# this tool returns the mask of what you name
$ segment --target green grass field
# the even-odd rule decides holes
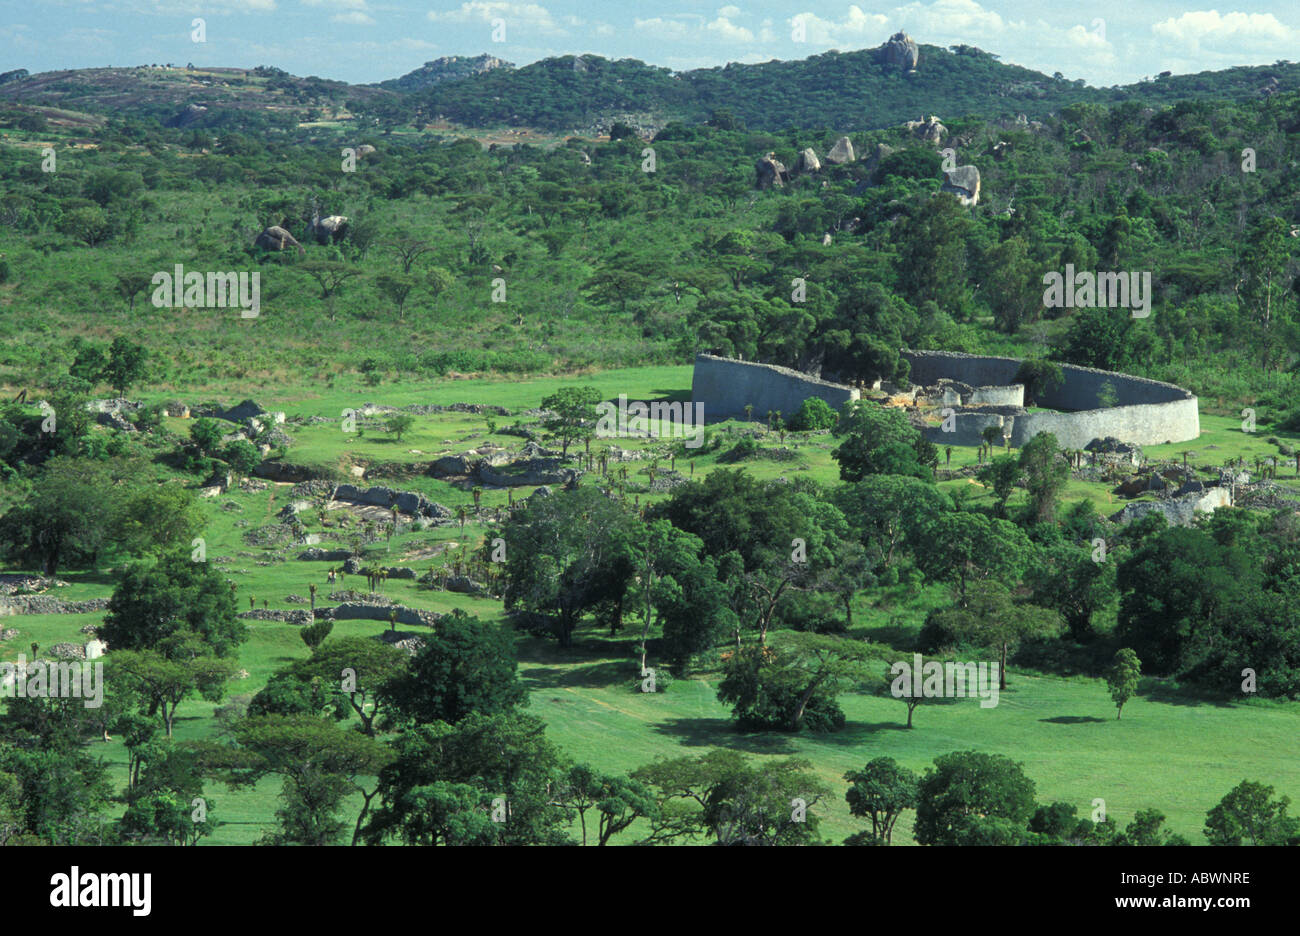
[[[804,757],[836,793],[818,808],[825,836],[837,842],[861,828],[844,806],[842,775],[884,754],[918,771],[949,750],[973,749],[1002,753],[1023,762],[1042,802],[1065,800],[1087,817],[1098,798],[1122,825],[1141,807],[1165,811],[1169,828],[1199,843],[1205,812],[1242,779],[1258,779],[1300,798],[1300,763],[1294,756],[1300,704],[1205,702],[1151,678],[1117,723],[1103,680],[1011,669],[1008,689],[995,708],[983,709],[974,701],[919,707],[914,730],[906,730],[906,708],[895,700],[848,692],[840,699],[850,724],[831,735],[740,734],[714,693],[719,674],[710,666],[654,695],[633,691],[632,626],[614,638],[587,626],[571,649],[519,634],[520,673],[530,690],[530,711],[546,720],[551,738],[571,757],[619,773],[661,757],[698,753],[711,746],[736,748],[759,758]],[[690,367],[646,367],[567,378],[433,382],[317,394],[293,389],[256,397],[263,406],[296,416],[335,415],[368,401],[392,406],[463,401],[504,405],[521,414],[559,386],[588,382],[608,398],[625,392],[631,400],[689,396]],[[292,559],[302,547],[277,550],[247,545],[242,535],[272,521],[289,496],[289,485],[271,484],[266,490],[233,492],[204,502],[206,552],[238,586],[240,609],[254,596],[258,607],[296,608],[284,598],[319,586],[318,604],[329,604],[325,563]],[[305,464],[417,462],[491,442],[517,447],[518,436],[490,436],[483,416],[445,413],[421,417],[400,445],[377,433],[349,437],[333,425],[287,428],[296,441],[286,460]],[[930,608],[947,600],[941,588],[900,586],[857,599],[854,635],[886,644],[914,634]],[[222,824],[204,844],[250,844],[273,827],[279,781],[270,779],[245,792],[210,784],[211,816]],[[479,544],[490,529],[486,511],[482,521],[472,515],[463,531],[455,524],[416,532],[407,524],[397,536],[369,547],[372,558],[385,565],[408,565],[422,572],[441,560],[438,552]],[[1181,459],[1185,449],[1194,465],[1277,454],[1268,432],[1242,433],[1239,420],[1203,415],[1201,440],[1148,449],[1149,458]],[[249,620],[249,639],[240,649],[239,664],[249,675],[230,684],[230,695],[253,695],[277,668],[308,653],[294,626]],[[838,478],[831,435],[791,435],[785,440],[792,459],[746,461],[745,468],[762,479],[805,474],[827,483]],[[31,645],[86,640],[80,629],[103,614],[10,616],[0,621],[20,634],[0,645],[0,658],[12,660]],[[402,604],[439,611],[460,607],[483,618],[505,622],[499,600],[449,594],[392,578],[384,594]],[[211,703],[193,699],[181,705],[176,732],[179,739],[212,737],[218,728]],[[112,593],[112,570],[66,573],[58,597],[78,600]],[[428,477],[392,486],[417,488],[449,507],[473,503],[470,490]],[[1104,485],[1072,482],[1064,501],[1089,498],[1107,515],[1123,504]],[[117,740],[90,744],[111,765],[116,786],[125,786],[126,750]],[[720,465],[719,451],[677,457],[676,470],[699,477]],[[381,622],[337,622],[333,635],[376,634],[388,626]],[[329,546],[338,532],[307,512],[300,519]],[[666,443],[619,438],[620,448],[654,448],[668,467]],[[963,478],[943,485],[970,487],[972,504],[992,501],[983,486]],[[975,449],[958,447],[952,454],[953,467],[975,463]],[[485,508],[506,504],[506,491],[483,491]],[[629,463],[629,482],[644,481],[644,463]],[[910,842],[910,818],[905,815],[894,841]],[[1281,483],[1298,491],[1300,486],[1284,468]],[[172,432],[186,432],[185,420],[168,420]],[[513,417],[496,417],[498,428],[512,424]],[[348,577],[345,587],[360,587],[359,577]],[[664,495],[641,494],[641,504]]]

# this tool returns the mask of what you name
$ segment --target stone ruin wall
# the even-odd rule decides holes
[[[1052,432],[1063,447],[1083,449],[1092,439],[1110,437],[1144,446],[1189,441],[1200,437],[1197,397],[1181,387],[1149,379],[1072,365],[1061,365],[1065,382],[1035,402],[1042,407],[1067,411],[1008,415],[994,411],[956,413],[953,433],[933,427],[926,436],[938,444],[979,445],[986,425],[1011,426],[1011,445],[1019,448],[1039,432]],[[745,415],[745,405],[752,404],[754,417],[763,418],[769,410],[781,412],[787,419],[798,411],[804,399],[817,395],[838,412],[843,403],[861,397],[858,390],[782,367],[701,354],[696,355],[691,400],[704,402],[706,421]],[[901,353],[910,363],[912,384],[934,385],[943,377],[977,388],[970,400],[998,409],[1023,403],[1023,388],[1012,383],[1021,361],[1011,358],[933,351],[905,351]],[[1100,408],[1100,394],[1106,384],[1113,386],[1117,406]]]
[[[692,401],[703,401],[705,421],[715,421],[732,417],[744,417],[746,405],[752,405],[752,416],[757,419],[764,419],[768,411],[780,411],[786,420],[798,412],[804,400],[810,397],[820,397],[838,412],[843,403],[861,397],[857,389],[819,379],[785,367],[736,360],[705,354],[697,354],[695,361],[692,385]]]
[[[1052,432],[1063,447],[1080,449],[1096,438],[1110,437],[1144,446],[1193,440],[1199,437],[1199,411],[1196,397],[1184,388],[1154,380],[1072,365],[1062,364],[1064,383],[1035,402],[1043,407],[1073,412],[1031,413],[1013,416],[969,412],[956,414],[956,432],[945,432],[937,427],[926,433],[932,442],[959,445],[979,445],[984,426],[1011,424],[1011,446],[1021,447],[1039,432]],[[911,367],[910,380],[915,384],[932,385],[942,377],[980,387],[1010,385],[1019,367],[1019,359],[932,351],[903,351]],[[1116,405],[1101,409],[1100,393],[1108,383],[1114,390]]]

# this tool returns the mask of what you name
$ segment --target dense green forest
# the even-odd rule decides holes
[[[670,124],[650,142],[630,137],[604,143],[570,139],[557,146],[482,147],[475,141],[377,133],[325,142],[316,128],[282,135],[161,126],[148,118],[118,117],[96,130],[35,129],[27,116],[10,115],[3,169],[4,369],[13,385],[49,386],[67,353],[55,339],[62,328],[105,337],[126,326],[146,328],[174,387],[218,384],[234,375],[365,373],[372,381],[451,371],[548,372],[614,364],[686,361],[702,347],[851,378],[896,373],[898,347],[1009,352],[1137,372],[1182,383],[1214,403],[1289,406],[1296,350],[1294,273],[1300,200],[1289,180],[1300,128],[1293,94],[1233,105],[1070,105],[1038,127],[1010,121],[951,120],[941,145],[982,173],[981,203],[971,210],[934,195],[942,182],[942,150],[899,128],[852,135],[861,161],[799,175],[782,188],[756,192],[753,159],[770,151],[789,166],[805,146],[825,155],[833,133],[756,133],[725,113],[705,125]],[[255,326],[200,310],[153,308],[149,276],[178,262],[195,269],[261,271],[264,314]],[[1151,317],[1134,320],[1121,310],[1043,308],[1042,276],[1066,266],[1150,271],[1155,295]],[[264,252],[252,240],[267,225],[284,225],[304,251]],[[344,235],[319,243],[307,229],[314,214],[348,217]],[[346,169],[342,151],[368,139],[378,148]],[[230,353],[207,354],[194,347],[195,334]],[[803,301],[791,302],[793,280],[804,280]],[[322,327],[331,341],[328,355],[315,344]]]

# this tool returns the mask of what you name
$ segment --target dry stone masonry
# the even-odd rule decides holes
[[[1109,438],[1139,445],[1155,445],[1193,440],[1199,436],[1198,398],[1181,387],[1144,378],[1072,365],[1061,365],[1064,383],[1038,398],[1037,405],[1057,411],[1028,413],[1024,408],[1024,387],[1013,382],[1021,362],[1017,359],[932,351],[904,351],[901,355],[910,362],[912,384],[941,388],[934,404],[954,409],[950,432],[938,424],[924,430],[933,443],[956,445],[980,445],[985,427],[998,426],[1014,447],[1021,447],[1040,432],[1052,432],[1064,448],[1085,449],[1092,440]],[[707,419],[714,420],[744,415],[747,403],[760,419],[770,410],[792,416],[808,397],[818,396],[835,409],[860,396],[859,390],[813,377],[787,368],[700,354],[696,356],[691,399],[704,403]],[[1110,398],[1114,405],[1101,405]]]
[[[692,401],[703,401],[705,418],[712,421],[746,415],[746,405],[752,406],[752,415],[762,419],[768,411],[779,411],[788,418],[798,411],[804,400],[810,397],[821,397],[837,412],[844,402],[860,398],[856,389],[822,380],[785,367],[747,362],[699,353],[695,361],[692,385]]]
[[[940,426],[926,432],[931,441],[960,445],[979,445],[982,427],[995,423],[1010,433],[1011,445],[1019,448],[1040,432],[1052,432],[1063,447],[1083,449],[1094,439],[1112,437],[1120,441],[1142,445],[1155,445],[1192,440],[1199,436],[1198,399],[1188,391],[1171,384],[1128,375],[1072,365],[1061,365],[1064,382],[1036,401],[1039,405],[1059,412],[1025,413],[957,412],[957,432],[943,432]],[[1010,387],[1021,362],[1017,359],[931,351],[906,351],[901,355],[910,362],[912,383],[930,385],[945,379],[982,387]],[[1114,399],[1114,406],[1101,406],[1108,395]]]

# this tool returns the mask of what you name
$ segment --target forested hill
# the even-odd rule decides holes
[[[912,72],[884,60],[878,49],[826,53],[799,60],[719,67],[678,73],[630,59],[615,61],[592,56],[550,58],[515,70],[497,70],[435,85],[402,101],[387,99],[376,104],[400,109],[416,101],[427,113],[468,125],[525,125],[560,131],[604,128],[611,114],[629,114],[654,127],[670,120],[701,121],[717,110],[728,110],[751,129],[772,131],[796,127],[830,127],[844,132],[883,128],[925,115],[999,117],[1021,113],[1040,119],[1073,102],[1116,103],[1133,100],[1156,105],[1205,98],[1243,100],[1300,87],[1300,65],[1283,63],[1182,76],[1166,76],[1128,86],[1101,89],[998,61],[997,56],[967,45],[946,49],[921,44],[919,66]]]
[[[1101,88],[998,61],[998,56],[964,44],[947,49],[921,44],[915,70],[885,54],[894,40],[880,48],[846,52],[831,51],[802,59],[674,72],[633,59],[612,60],[592,55],[551,57],[520,68],[487,55],[438,59],[383,85],[350,85],[317,77],[297,78],[268,65],[251,69],[142,66],[18,75],[0,85],[0,99],[35,108],[73,108],[84,113],[151,118],[160,122],[257,132],[268,125],[289,128],[299,122],[360,117],[382,127],[420,126],[439,118],[468,128],[530,127],[549,132],[602,134],[621,121],[649,136],[671,122],[701,123],[725,111],[755,131],[825,128],[844,133],[884,128],[932,114],[950,120],[962,117],[998,119],[1021,114],[1040,120],[1076,102],[1112,105],[1131,101],[1155,107],[1196,100],[1244,101],[1300,89],[1300,64],[1286,63],[1177,76],[1165,75],[1127,86]]]

